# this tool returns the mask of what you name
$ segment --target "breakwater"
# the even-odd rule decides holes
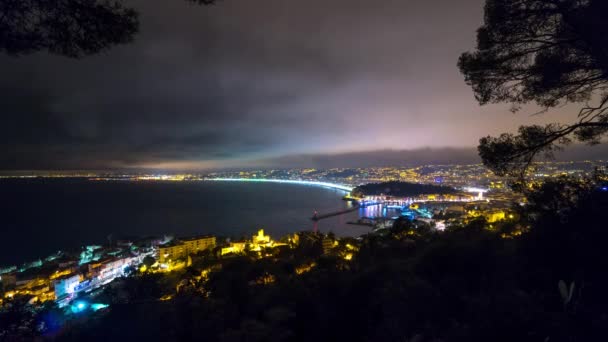
[[[340,215],[354,211],[358,210],[361,206],[359,205],[354,206],[354,207],[346,209],[328,213],[322,214],[315,214],[310,218],[314,221],[319,221],[319,220],[331,217]]]

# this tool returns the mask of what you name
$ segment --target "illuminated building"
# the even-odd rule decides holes
[[[202,236],[182,239],[185,249],[186,254],[193,254],[202,251],[211,249],[216,246],[216,237],[208,235],[206,236]]]
[[[503,220],[507,217],[505,211],[501,210],[494,210],[483,214],[484,215],[489,223],[492,223]]]
[[[68,275],[72,274],[74,270],[70,268],[66,268],[68,269],[58,270],[56,271],[52,274],[49,277],[50,280],[54,280]]]
[[[14,290],[9,291],[4,294],[5,298],[10,298],[16,295],[23,295],[32,296],[30,302],[42,302],[54,299],[54,294],[51,290],[47,279],[37,277],[34,278],[16,281],[15,285]]]
[[[159,263],[164,264],[168,263],[170,261],[175,260],[186,257],[185,247],[183,243],[170,243],[165,245],[159,246]]]
[[[249,251],[257,252],[261,252],[263,248],[272,248],[287,245],[286,243],[278,243],[272,240],[270,236],[264,234],[264,230],[260,229],[257,234],[253,236],[251,242],[246,241],[240,242],[231,242],[229,246],[223,247],[221,251],[221,255],[242,253],[248,248]]]
[[[257,234],[253,236],[252,240],[252,244],[255,245],[262,245],[271,243],[271,239],[270,236],[266,235],[264,235],[264,230],[262,229],[260,229]]]
[[[107,283],[111,281],[115,278],[124,275],[124,271],[127,266],[131,265],[132,261],[132,258],[118,258],[120,259],[109,258],[98,262],[89,264],[89,274],[91,278],[95,278],[97,282],[103,284]]]
[[[229,246],[227,247],[223,247],[221,250],[221,255],[232,254],[238,254],[244,252],[248,243],[246,242],[230,242]]]
[[[198,253],[198,252],[214,248],[216,244],[216,240],[215,236],[210,236],[203,236],[187,238],[180,241],[159,246],[159,256],[158,260],[162,265],[178,259],[185,259],[190,254]]]
[[[471,218],[483,217],[488,223],[492,223],[500,221],[507,219],[512,219],[515,217],[512,211],[509,207],[508,203],[503,203],[499,201],[495,201],[493,202],[477,202],[469,204],[465,206],[465,210],[468,217]]]
[[[64,297],[64,296],[68,296],[74,293],[76,288],[80,283],[82,279],[80,275],[70,275],[66,276],[60,277],[53,281],[54,293],[56,299],[60,299]]]
[[[257,234],[252,237],[252,242],[250,245],[250,250],[252,251],[261,252],[263,248],[272,248],[287,245],[286,243],[281,243],[273,241],[269,235],[264,235],[264,230],[260,229]]]
[[[100,259],[102,255],[102,251],[101,246],[92,245],[90,246],[86,246],[84,250],[80,253],[80,257],[79,264],[83,265],[92,261],[96,261]]]

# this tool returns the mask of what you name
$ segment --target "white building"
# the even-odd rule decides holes
[[[73,275],[69,276],[66,276],[58,279],[53,282],[55,295],[55,299],[59,299],[67,295],[71,295],[75,292],[75,288],[80,284],[81,279],[80,275]]]

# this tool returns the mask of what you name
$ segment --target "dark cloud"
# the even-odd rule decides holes
[[[199,168],[247,165],[279,156],[327,153],[376,149],[418,149],[422,147],[474,146],[480,136],[515,129],[518,124],[544,121],[548,118],[508,115],[507,108],[491,107],[480,109],[455,66],[458,55],[473,46],[475,30],[481,22],[483,0],[378,1],[348,0],[226,0],[213,7],[199,7],[185,1],[135,0],[129,2],[141,12],[141,32],[133,44],[117,47],[105,53],[78,61],[41,54],[20,58],[0,57],[0,101],[3,123],[0,127],[0,169],[68,168],[177,167]],[[563,111],[550,118],[563,119],[568,113]]]

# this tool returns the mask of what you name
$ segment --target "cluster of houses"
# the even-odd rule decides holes
[[[15,266],[0,269],[0,304],[16,296],[26,296],[31,304],[54,300],[61,306],[67,305],[81,293],[89,293],[111,282],[118,277],[124,276],[129,268],[137,269],[148,255],[156,259],[157,271],[172,271],[178,265],[185,265],[190,256],[206,250],[216,250],[219,255],[241,254],[248,251],[261,253],[264,249],[277,247],[287,244],[273,241],[261,228],[250,240],[228,242],[217,248],[216,236],[208,235],[177,239],[150,239],[136,243],[124,241],[118,242],[114,247],[87,246],[78,254],[59,253],[44,260],[40,260],[20,268]]]
[[[135,246],[132,242],[123,241],[112,247],[90,246],[85,247],[79,254],[70,254],[59,252],[45,259],[24,265],[20,269],[15,266],[0,269],[0,304],[17,296],[28,298],[30,304],[40,303],[52,300],[56,301],[60,306],[66,305],[80,293],[88,293],[105,285],[117,278],[125,275],[128,267],[137,267],[147,255],[154,255],[156,249],[153,243],[147,242],[148,246],[144,247]]]

